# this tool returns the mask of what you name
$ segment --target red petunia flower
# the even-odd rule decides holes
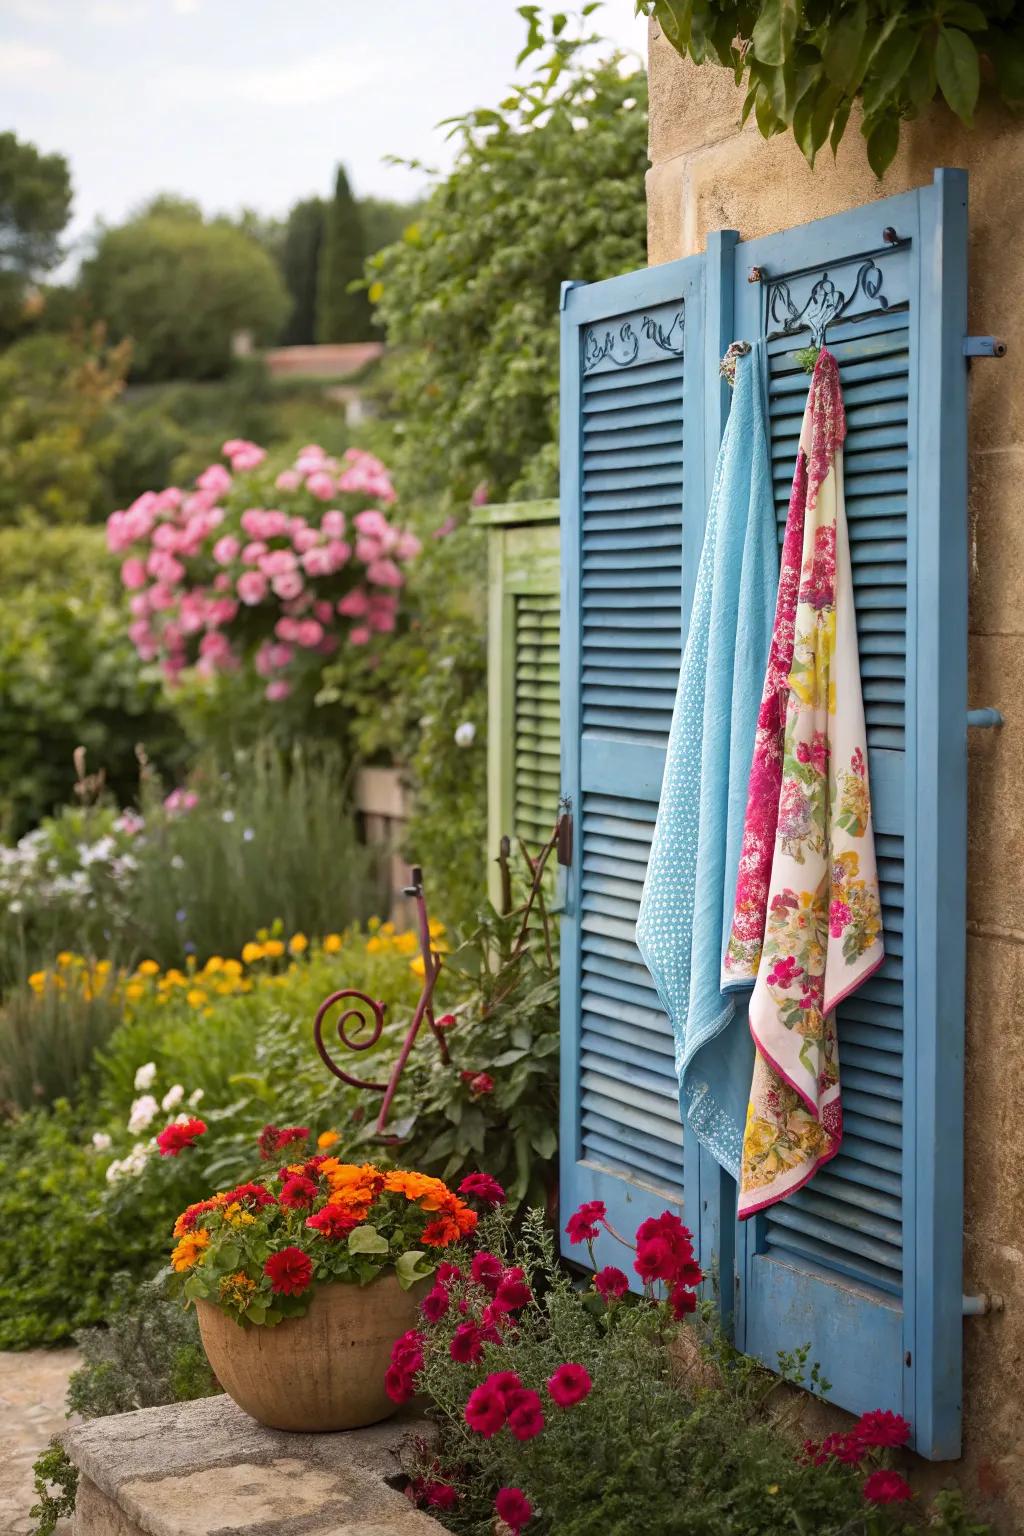
[[[457,1504],[460,1496],[452,1486],[438,1482],[428,1482],[423,1491],[423,1499],[427,1506],[444,1510],[452,1510]]]
[[[436,1323],[443,1317],[448,1310],[450,1300],[447,1292],[443,1286],[435,1285],[428,1295],[422,1300],[420,1309],[423,1315],[429,1322]]]
[[[692,1233],[675,1214],[666,1210],[659,1217],[646,1219],[637,1229],[635,1239],[638,1245],[659,1237],[668,1244],[675,1258],[681,1263],[693,1259]]]
[[[459,1266],[446,1261],[438,1266],[435,1277],[437,1283],[446,1286],[461,1278],[461,1271]]]
[[[913,1496],[910,1486],[900,1474],[893,1470],[881,1467],[872,1472],[865,1481],[863,1492],[866,1499],[877,1504],[891,1504],[910,1500]]]
[[[682,1283],[675,1283],[667,1299],[675,1320],[680,1321],[686,1316],[696,1311],[697,1305],[697,1298],[695,1292]]]
[[[634,1266],[635,1271],[646,1284],[661,1279],[669,1279],[673,1274],[676,1262],[668,1243],[662,1237],[653,1237],[647,1241],[639,1243]]]
[[[507,1400],[508,1396],[519,1391],[524,1387],[522,1381],[517,1373],[510,1371],[491,1373],[486,1380],[485,1385],[498,1392]]]
[[[498,1516],[511,1531],[518,1533],[532,1520],[533,1511],[530,1502],[519,1488],[506,1486],[499,1490],[495,1499],[495,1509]]]
[[[582,1401],[592,1391],[592,1380],[586,1368],[581,1365],[566,1362],[558,1367],[546,1383],[548,1392],[556,1404],[561,1407],[570,1407]]]
[[[497,1290],[503,1275],[504,1267],[500,1259],[496,1256],[487,1252],[481,1252],[474,1256],[471,1266],[472,1280],[493,1295]]]
[[[521,1388],[506,1393],[505,1400],[508,1427],[513,1436],[522,1442],[531,1439],[541,1432],[544,1426],[543,1405],[539,1395],[531,1389]]]
[[[525,1279],[523,1270],[518,1267],[511,1267],[504,1271],[494,1296],[493,1306],[496,1311],[506,1313],[519,1310],[529,1304],[533,1298],[531,1289]]]
[[[311,1205],[317,1195],[317,1188],[312,1180],[302,1175],[288,1176],[283,1183],[279,1199],[281,1205],[290,1209],[302,1209]]]
[[[483,1357],[483,1341],[478,1327],[474,1322],[470,1321],[458,1325],[449,1345],[449,1352],[452,1360],[458,1363],[476,1363]]]
[[[398,1404],[405,1404],[414,1394],[415,1389],[411,1373],[402,1370],[399,1366],[392,1364],[385,1373],[384,1383],[386,1392],[390,1399]]]
[[[905,1418],[888,1410],[875,1410],[863,1414],[854,1428],[852,1432],[863,1445],[871,1447],[898,1447],[906,1444],[910,1436],[911,1426]]]
[[[313,1267],[309,1256],[296,1246],[289,1246],[269,1256],[264,1265],[264,1271],[271,1283],[271,1289],[275,1294],[300,1295],[307,1290],[312,1281]]]
[[[185,1149],[194,1145],[196,1140],[208,1130],[206,1124],[200,1119],[193,1118],[181,1123],[173,1122],[164,1128],[155,1138],[162,1156],[177,1156]]]
[[[492,1209],[504,1204],[506,1200],[506,1194],[502,1186],[491,1175],[483,1173],[473,1173],[466,1176],[459,1185],[458,1192],[468,1197],[474,1197]]]
[[[571,1243],[575,1244],[586,1241],[593,1241],[598,1235],[600,1224],[606,1220],[606,1207],[604,1201],[594,1200],[582,1204],[576,1212],[570,1216],[565,1229]]]
[[[305,1226],[319,1233],[327,1239],[340,1239],[346,1237],[360,1222],[360,1218],[341,1206],[328,1204],[319,1211],[306,1219]]]
[[[489,1439],[503,1427],[507,1417],[504,1395],[486,1382],[472,1390],[464,1410],[465,1421],[470,1429]]]
[[[595,1274],[593,1284],[597,1293],[606,1299],[622,1297],[628,1290],[629,1283],[628,1278],[621,1270],[613,1266],[606,1266]]]

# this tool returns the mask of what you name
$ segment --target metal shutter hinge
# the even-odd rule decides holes
[[[967,710],[967,724],[969,728],[992,729],[1002,727],[1005,722],[1004,717],[998,709],[990,707]]]
[[[1004,1297],[1000,1294],[992,1294],[966,1295],[962,1296],[962,1310],[964,1316],[979,1316],[1004,1311]]]
[[[557,831],[557,861],[562,867],[570,868],[572,864],[573,850],[573,828],[572,815],[569,810],[565,810],[559,817]]]
[[[963,344],[963,354],[967,357],[993,357],[1000,358],[1005,356],[1007,352],[1007,343],[1002,339],[992,336],[965,336]]]

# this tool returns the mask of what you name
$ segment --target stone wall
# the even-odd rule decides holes
[[[764,142],[752,120],[738,128],[743,95],[726,70],[681,61],[652,22],[650,56],[649,259],[653,264],[700,251],[708,232],[726,226],[751,239],[929,183],[935,166],[966,167],[970,174],[970,328],[1008,341],[1006,359],[974,362],[970,382],[971,571],[970,604],[970,705],[996,705],[1006,717],[1002,731],[971,732],[970,759],[967,1078],[966,1102],[967,1158],[965,1291],[1002,1293],[1004,1313],[965,1321],[965,1459],[962,1479],[1006,1532],[1024,1529],[1024,1189],[1020,1106],[1024,1098],[1024,784],[1020,753],[1024,706],[1024,211],[1024,120],[984,102],[969,133],[941,106],[904,128],[899,156],[880,184],[868,167],[856,121],[852,119],[836,161],[826,149],[811,172],[789,134]]]

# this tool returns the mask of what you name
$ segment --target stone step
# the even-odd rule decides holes
[[[208,1399],[92,1420],[63,1434],[63,1444],[80,1473],[74,1525],[75,1536],[383,1536],[439,1536],[444,1527],[409,1503],[405,1495],[385,1480],[400,1475],[399,1447],[414,1434],[430,1434],[426,1421],[408,1414],[362,1430],[319,1435],[290,1433],[262,1428],[224,1395]]]

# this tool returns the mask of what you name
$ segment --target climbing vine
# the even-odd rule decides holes
[[[845,133],[854,101],[862,107],[861,129],[871,167],[880,178],[896,156],[902,124],[939,95],[966,126],[971,126],[983,77],[993,82],[1003,101],[1014,108],[1024,105],[1024,8],[1015,0],[735,0],[636,0],[637,14],[654,15],[675,50],[699,64],[707,61],[732,66],[737,84],[747,83],[743,120],[752,112],[764,138],[790,130],[809,163],[827,142],[835,153]]]

